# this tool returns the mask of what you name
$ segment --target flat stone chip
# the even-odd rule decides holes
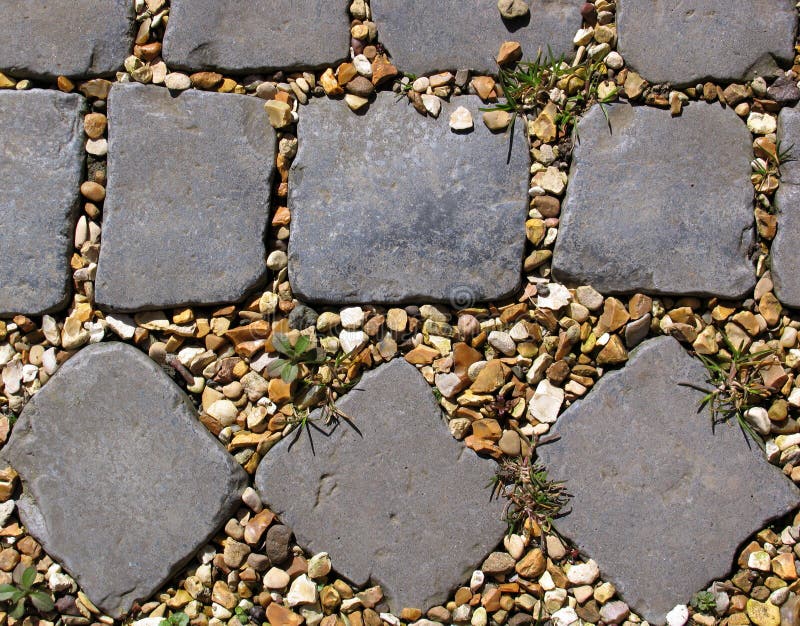
[[[472,571],[502,539],[506,526],[502,519],[503,499],[492,498],[488,485],[494,473],[495,463],[481,458],[451,437],[431,389],[414,367],[400,358],[365,374],[359,384],[336,404],[353,422],[342,419],[334,426],[326,427],[315,410],[309,431],[298,430],[268,452],[256,472],[255,484],[264,501],[292,528],[299,544],[311,553],[329,551],[336,571],[356,585],[381,584],[394,614],[406,607],[425,609],[445,601],[450,590],[467,582]],[[317,427],[331,433],[325,436]]]
[[[164,40],[164,59],[170,68],[189,70],[214,70],[233,73],[258,72],[330,66],[348,57],[350,36],[347,0],[221,0],[172,0],[169,23]]]
[[[800,492],[776,467],[769,465],[758,445],[746,439],[735,420],[714,427],[709,409],[697,410],[704,394],[683,384],[706,387],[707,372],[701,362],[689,356],[674,338],[662,337],[642,343],[622,370],[605,375],[586,398],[576,403],[561,416],[553,431],[561,439],[539,448],[538,453],[552,479],[563,480],[573,496],[570,513],[556,521],[556,528],[599,564],[603,577],[613,583],[629,606],[650,623],[662,624],[666,613],[676,605],[688,603],[694,593],[730,573],[732,558],[741,542],[775,518],[789,512],[800,503]]]
[[[755,271],[747,256],[753,237],[753,192],[750,180],[751,135],[735,113],[716,104],[692,103],[675,119],[669,111],[623,104],[592,108],[578,126],[579,141],[576,146],[553,259],[553,274],[561,281],[571,284],[590,284],[603,293],[644,293],[742,298],[755,286]]]
[[[678,86],[692,86],[707,79],[722,82],[737,81],[775,73],[779,63],[792,65],[797,16],[793,0],[742,0],[732,6],[729,0],[628,0],[619,3],[617,11],[618,49],[628,65],[652,83],[668,82]]]
[[[129,311],[195,304],[211,304],[238,301],[263,281],[266,273],[264,241],[268,226],[272,177],[275,167],[275,135],[260,100],[241,95],[187,91],[174,98],[165,88],[130,84],[112,87],[109,104],[109,140],[107,196],[104,209],[103,238],[96,282],[96,303],[111,309]]]
[[[305,107],[298,128],[299,150],[290,171],[289,202],[292,218],[289,252],[289,275],[294,293],[305,301],[331,303],[398,303],[414,301],[454,302],[459,308],[480,300],[502,299],[520,286],[524,251],[529,159],[522,134],[515,135],[509,161],[509,136],[491,133],[482,122],[479,99],[473,96],[453,98],[451,103],[444,103],[439,119],[422,117],[406,102],[387,92],[379,94],[366,115],[356,116],[341,102],[322,98]],[[454,133],[447,124],[451,113],[461,105],[471,111],[476,129],[468,134]]]
[[[530,14],[527,18],[507,21],[502,18],[494,0],[430,0],[423,2],[410,2],[406,0],[372,0],[371,6],[381,42],[385,45],[395,64],[402,71],[417,74],[448,70],[470,69],[480,73],[497,74],[496,56],[502,43],[511,40],[521,43],[526,58],[535,59],[539,51],[547,58],[549,49],[554,57],[569,56],[574,50],[572,38],[581,25],[580,8],[583,2],[575,0],[528,0]]]
[[[776,197],[776,205],[779,211],[778,230],[771,249],[772,262],[771,266],[776,295],[783,305],[800,309],[800,263],[798,263],[798,250],[800,250],[800,161],[791,160],[781,165],[781,182]],[[782,147],[790,149],[792,159],[800,157],[800,108],[783,108],[779,116],[778,136]]]
[[[122,616],[135,600],[146,600],[210,539],[236,507],[248,480],[244,471],[199,422],[191,402],[154,362],[135,348],[119,343],[102,343],[85,348],[65,364],[25,406],[2,456],[21,474],[25,491],[18,504],[23,523],[51,556],[68,570],[96,606],[112,617]]]
[[[57,309],[65,305],[69,297],[70,268],[69,257],[72,249],[75,217],[79,207],[79,193],[84,157],[82,123],[83,98],[77,95],[37,89],[25,92],[0,91],[0,185],[3,191],[0,201],[0,237],[3,243],[0,258],[0,315],[36,315]]]
[[[134,13],[132,0],[53,0],[45,2],[41,0],[3,0],[0,4],[0,21],[7,36],[0,38],[0,71],[26,78],[40,78],[51,79],[62,75],[74,78],[107,75],[122,68],[124,60],[131,52],[134,41]]]

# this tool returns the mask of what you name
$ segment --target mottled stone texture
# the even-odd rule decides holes
[[[270,207],[271,181],[275,166],[275,134],[268,121],[262,101],[248,96],[187,91],[175,98],[164,88],[131,84],[112,87],[109,106],[109,140],[107,196],[104,210],[103,237],[96,284],[96,302],[110,309],[131,311],[194,304],[209,304],[238,301],[262,282],[266,272],[264,239],[267,232]]]
[[[0,71],[27,78],[33,77],[51,79],[63,75],[75,78],[109,74],[121,68],[125,59],[131,52],[133,45],[134,21],[132,0],[3,0],[0,4],[0,21],[3,25],[4,36],[0,37]]]
[[[423,2],[410,2],[406,0],[372,0],[371,6],[381,42],[385,45],[396,65],[403,71],[418,74],[442,70],[470,69],[483,73],[497,74],[497,66],[494,60],[501,44],[507,40],[520,41],[527,58],[534,59],[540,50],[546,57],[549,48],[555,57],[562,55],[569,56],[573,49],[572,38],[581,24],[580,8],[584,2],[577,0],[529,0],[530,14],[528,18],[510,21],[503,20],[494,0],[427,0]]]
[[[501,540],[506,527],[502,519],[503,499],[490,499],[494,462],[482,459],[451,437],[430,388],[413,365],[398,359],[369,372],[336,406],[353,420],[328,427],[315,420],[308,432],[301,430],[277,444],[265,457],[256,473],[256,486],[265,502],[293,529],[299,544],[310,552],[329,551],[337,572],[359,586],[371,581],[382,585],[390,607],[397,615],[404,606],[424,609],[447,600],[448,592],[469,580],[470,573]],[[310,419],[319,420],[321,414],[317,410]],[[330,432],[326,436],[314,427]]]
[[[779,63],[791,66],[797,18],[793,0],[742,0],[732,5],[729,0],[627,0],[618,4],[618,48],[629,66],[641,73],[644,78],[654,83],[670,82],[675,85],[691,86],[703,80],[734,81],[775,73]]]
[[[664,337],[650,340],[637,349],[624,369],[605,375],[586,398],[574,404],[559,419],[553,431],[560,439],[537,450],[552,479],[564,480],[573,497],[568,515],[556,521],[556,528],[598,563],[604,578],[615,585],[621,597],[643,618],[654,624],[664,623],[665,614],[714,580],[727,576],[738,545],[773,519],[789,512],[800,503],[800,492],[777,468],[768,464],[758,446],[746,439],[735,420],[713,427],[709,409],[698,410],[703,393],[684,384],[706,387],[707,372],[701,362],[689,356],[674,338]]]
[[[91,345],[69,360],[27,404],[2,455],[23,478],[24,493],[18,504],[22,521],[50,555],[70,572],[95,605],[110,616],[119,617],[137,600],[145,600],[166,582],[221,526],[236,506],[247,481],[245,472],[199,422],[190,400],[145,354],[120,342]]]
[[[475,301],[501,298],[515,291],[520,283],[524,248],[529,158],[521,131],[515,138],[509,161],[509,137],[492,133],[482,124],[478,97],[458,97],[443,105],[439,120],[422,117],[406,102],[397,103],[395,94],[381,93],[364,116],[356,116],[341,102],[322,98],[305,107],[299,123],[299,151],[290,171],[289,204],[292,214],[289,273],[294,293],[304,301],[336,303],[444,301],[463,307]],[[473,133],[453,133],[446,120],[459,105],[469,108],[476,122]]]
[[[775,200],[779,211],[778,232],[771,249],[772,262],[771,266],[776,295],[783,304],[790,307],[800,308],[800,161],[792,160],[781,164],[781,183]],[[790,148],[792,158],[797,159],[800,154],[800,107],[785,108],[780,112],[778,134],[783,148]]]
[[[53,91],[33,90],[28,92],[0,91],[0,186],[3,190],[0,202],[0,315],[26,314],[33,315],[51,311],[65,305],[69,297],[70,270],[69,257],[72,248],[74,221],[77,210],[84,155],[82,141],[81,113],[84,101],[80,96]]]
[[[572,284],[590,284],[603,293],[635,293],[717,296],[739,300],[755,286],[755,272],[747,256],[753,237],[753,189],[749,178],[752,155],[751,135],[735,113],[716,104],[692,103],[675,119],[666,110],[622,104],[592,108],[578,126],[579,141],[575,150],[567,193],[562,210],[560,230],[554,252],[553,271],[558,280]]]
[[[344,0],[198,0],[173,0],[164,43],[164,57],[169,67],[190,70],[209,69],[237,73],[330,66],[347,57],[350,37],[349,29],[348,2]]]

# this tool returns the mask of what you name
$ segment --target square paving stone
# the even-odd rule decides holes
[[[164,41],[164,58],[170,68],[190,70],[210,69],[234,73],[328,67],[348,57],[350,32],[347,0],[217,0],[172,0],[170,18]]]
[[[193,304],[211,304],[237,301],[262,282],[266,272],[265,245],[270,207],[271,182],[275,167],[275,134],[268,121],[262,100],[242,95],[187,91],[174,98],[165,88],[132,84],[112,87],[109,104],[108,185],[104,211],[103,236],[96,283],[96,303],[115,310],[132,311]]]
[[[650,82],[657,83],[669,82],[679,86],[692,86],[704,80],[735,81],[776,73],[778,63],[791,66],[797,18],[794,0],[742,0],[732,5],[729,0],[627,0],[618,4],[617,18],[618,30],[618,48],[628,64]]]
[[[0,38],[0,71],[27,78],[54,78],[60,75],[76,78],[109,74],[121,68],[125,59],[132,51],[135,25],[132,0],[3,0],[0,4],[0,16],[5,36]]]
[[[574,47],[572,40],[582,21],[580,10],[583,2],[575,0],[527,0],[530,7],[530,18],[508,21],[502,19],[495,0],[430,0],[423,2],[410,2],[406,0],[371,0],[373,18],[377,25],[381,43],[385,45],[395,64],[401,71],[419,74],[448,70],[469,69],[482,73],[496,74],[498,69],[495,61],[500,45],[509,40],[521,43],[526,58],[535,59],[539,50],[546,57],[550,49],[554,57],[571,55]]]
[[[445,602],[451,589],[466,583],[474,569],[501,540],[507,527],[503,519],[504,498],[492,498],[490,483],[496,466],[493,461],[482,459],[451,436],[429,385],[414,366],[399,358],[365,374],[359,384],[336,404],[352,421],[325,427],[317,410],[311,415],[312,424],[328,432],[326,436],[313,427],[307,432],[301,430],[281,441],[266,454],[256,473],[255,484],[264,501],[292,528],[299,544],[310,553],[329,551],[336,571],[356,585],[381,584],[390,607],[396,615],[405,607],[424,609]]]
[[[779,211],[778,220],[778,231],[771,248],[772,262],[772,274],[776,295],[783,304],[790,307],[800,308],[800,264],[798,254],[800,250],[800,161],[794,160],[781,164],[781,183],[776,196],[776,205]],[[790,148],[793,158],[800,156],[800,108],[783,108],[779,117],[778,137],[783,148]]]
[[[707,372],[700,361],[689,356],[675,339],[665,336],[642,343],[622,370],[605,375],[586,398],[574,404],[560,417],[553,431],[560,439],[537,450],[552,479],[564,480],[572,495],[571,512],[556,521],[556,528],[599,564],[603,578],[611,582],[633,610],[651,623],[663,624],[666,613],[678,604],[685,604],[712,581],[727,576],[740,543],[773,519],[788,513],[800,504],[800,491],[775,467],[768,464],[760,447],[745,438],[735,419],[712,428],[712,416],[707,408],[697,411],[704,393],[683,384],[706,387]]]
[[[36,315],[57,309],[65,305],[69,297],[70,268],[69,258],[73,240],[74,221],[79,207],[79,194],[84,158],[82,123],[83,98],[75,94],[66,94],[54,91],[34,90],[28,92],[0,91],[0,182],[3,192],[0,202],[0,238],[2,242],[0,258],[0,315]]]
[[[126,613],[135,600],[145,600],[164,583],[215,533],[237,506],[248,479],[245,472],[199,422],[189,399],[151,359],[133,347],[118,343],[104,343],[87,347],[65,363],[25,406],[2,455],[22,476],[24,491],[18,505],[23,523],[54,559],[63,565],[97,607],[114,618]]]
[[[520,285],[525,236],[529,158],[523,133],[516,134],[509,160],[509,136],[492,133],[482,124],[479,99],[470,95],[443,104],[439,119],[423,117],[404,101],[398,104],[396,94],[380,93],[366,115],[356,116],[340,101],[318,100],[303,109],[298,128],[299,149],[290,171],[289,202],[292,218],[289,252],[289,275],[294,293],[306,301],[330,303],[397,303],[413,301],[442,301],[464,306],[476,301],[498,299],[513,293]],[[471,111],[476,128],[468,134],[453,133],[448,124],[449,115],[460,105]]]
[[[756,274],[747,254],[753,239],[753,191],[749,176],[752,157],[751,134],[735,113],[716,104],[693,103],[678,117],[672,117],[669,111],[623,104],[592,108],[578,126],[579,141],[575,150],[553,261],[553,273],[559,280],[572,284],[590,284],[605,294],[642,292],[654,294],[716,296],[739,300],[753,288]]]

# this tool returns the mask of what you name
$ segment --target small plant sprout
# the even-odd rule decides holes
[[[749,409],[760,406],[774,394],[773,390],[758,380],[760,371],[773,363],[774,350],[768,348],[751,354],[735,344],[723,333],[723,339],[730,356],[730,360],[717,356],[697,355],[707,369],[709,376],[707,380],[712,389],[707,389],[684,383],[683,385],[697,389],[705,393],[700,402],[700,411],[706,407],[710,410],[713,426],[736,419],[742,431],[760,446],[764,446],[763,440],[746,419],[745,414]]]
[[[564,483],[550,480],[545,469],[541,463],[532,461],[533,449],[525,457],[505,458],[500,462],[496,475],[492,481],[496,493],[505,495],[508,500],[504,512],[509,534],[519,532],[527,520],[541,528],[543,534],[553,532],[553,521],[562,514],[562,510],[566,507],[571,497]]]
[[[188,626],[190,620],[188,615],[182,612],[175,612],[168,617],[161,620],[158,626]]]
[[[716,598],[714,594],[708,591],[701,591],[694,595],[690,603],[695,610],[704,613],[713,613],[716,609]]]
[[[22,618],[25,613],[26,603],[28,599],[37,611],[46,613],[54,610],[54,603],[49,593],[35,588],[34,584],[37,573],[35,567],[28,567],[23,572],[19,585],[7,584],[0,585],[0,602],[8,603],[10,607],[8,614],[11,618],[18,619]]]
[[[293,345],[286,334],[275,333],[272,337],[272,342],[275,350],[286,357],[277,359],[268,366],[269,373],[274,376],[279,375],[284,382],[290,383],[300,378],[300,365],[317,365],[323,363],[325,359],[325,354],[323,349],[312,345],[309,337],[301,334]]]

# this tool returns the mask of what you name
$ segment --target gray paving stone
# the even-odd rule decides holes
[[[247,96],[188,91],[175,98],[164,88],[131,84],[112,87],[109,105],[109,140],[107,196],[104,209],[103,238],[96,282],[96,300],[99,305],[118,310],[142,310],[189,304],[208,304],[237,301],[262,282],[266,272],[264,239],[267,232],[270,207],[271,180],[275,167],[275,135],[260,100]]]
[[[283,440],[267,453],[258,469],[254,484],[264,500],[294,532],[299,544],[312,553],[324,550],[330,553],[336,571],[355,584],[380,583],[395,614],[405,607],[426,608],[445,601],[450,590],[465,583],[476,566],[501,540],[507,526],[502,520],[503,499],[491,499],[488,484],[494,473],[495,462],[481,458],[451,437],[430,388],[414,367],[400,358],[365,374],[359,384],[336,405],[352,419],[357,431],[342,420],[335,429],[316,421],[316,425],[332,432],[326,437],[312,428],[313,448],[305,431]]]
[[[711,295],[734,299],[741,298],[755,286],[754,267],[746,257],[753,238],[753,192],[749,176],[752,153],[750,132],[734,112],[717,104],[693,103],[676,119],[668,111],[622,104],[606,107],[608,121],[599,106],[594,107],[578,125],[579,141],[576,147],[553,260],[553,273],[559,280],[572,284],[590,284],[603,293],[635,293]]]
[[[792,62],[797,16],[793,0],[742,0],[734,8],[728,0],[629,0],[619,3],[617,15],[618,33],[618,48],[628,64],[649,81],[656,83],[668,82],[681,86],[694,86],[697,82],[707,80],[734,81],[775,73],[779,63],[790,66]]]
[[[526,58],[534,59],[540,49],[546,57],[550,48],[554,56],[569,56],[573,50],[572,38],[581,25],[580,8],[584,2],[573,0],[529,0],[530,18],[507,22],[501,17],[495,1],[477,0],[439,0],[423,2],[409,2],[405,0],[372,0],[371,6],[381,42],[385,45],[394,62],[401,71],[419,74],[443,70],[471,69],[478,72],[497,74],[495,59],[501,43],[510,40],[521,42]]]
[[[81,115],[83,100],[80,96],[53,91],[33,90],[28,92],[0,91],[0,186],[4,190],[0,199],[0,237],[2,241],[0,259],[0,315],[22,314],[35,315],[57,309],[65,305],[69,297],[70,270],[69,259],[73,239],[74,221],[79,205],[79,193],[84,157]]]
[[[54,78],[62,74],[74,78],[109,74],[121,68],[126,57],[132,52],[134,34],[133,2],[129,0],[53,0],[45,3],[40,0],[4,0],[0,5],[0,17],[6,36],[0,38],[0,71],[27,78]]]
[[[190,399],[144,354],[120,342],[91,345],[67,361],[25,408],[2,455],[21,475],[25,491],[18,504],[23,523],[42,544],[47,552],[70,572],[97,607],[115,618],[128,610],[134,600],[144,600],[170,578],[221,526],[237,505],[248,480],[244,471],[198,421]]]
[[[800,248],[800,161],[789,161],[781,165],[781,183],[776,196],[776,205],[779,211],[778,230],[771,249],[772,261],[772,274],[776,295],[783,304],[790,307],[800,308],[800,261],[798,255]],[[791,156],[796,159],[800,156],[800,108],[783,108],[779,116],[778,136],[783,149],[791,149]]]
[[[706,387],[707,372],[701,362],[689,356],[674,338],[662,337],[644,343],[632,353],[631,360],[622,370],[605,375],[586,398],[574,404],[560,418],[553,430],[561,439],[540,448],[538,453],[552,478],[564,480],[573,496],[570,513],[556,522],[556,528],[599,564],[603,577],[613,583],[622,597],[637,613],[651,623],[662,624],[666,613],[677,604],[686,604],[695,592],[730,573],[731,560],[741,542],[772,519],[792,511],[800,502],[800,491],[775,467],[768,464],[758,446],[747,442],[735,421],[719,424],[713,432],[709,410],[697,411],[703,393],[682,385],[688,383]]]
[[[266,2],[259,0],[172,0],[170,18],[164,41],[164,57],[169,67],[190,70],[211,69],[235,73],[269,71],[279,69],[318,68],[332,65],[348,57],[350,36],[349,29],[348,2],[344,0],[273,0]]]
[[[289,274],[294,292],[304,301],[334,303],[449,301],[462,306],[473,301],[497,299],[514,292],[520,284],[523,258],[529,160],[520,124],[508,163],[509,137],[491,133],[482,123],[478,97],[461,97],[443,105],[439,119],[424,118],[405,102],[397,103],[394,93],[380,93],[365,116],[355,116],[342,102],[324,99],[305,107],[299,123],[299,150],[290,172],[289,206],[293,214],[289,250]],[[447,125],[451,112],[463,104],[472,112],[476,128],[469,134],[456,134]]]

